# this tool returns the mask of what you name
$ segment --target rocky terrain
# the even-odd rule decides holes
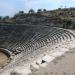
[[[1,60],[3,61],[0,61],[0,75],[36,75],[69,75],[74,75],[75,73],[74,68],[75,70],[75,61],[73,61],[75,58],[75,30],[74,32],[75,26],[75,21],[74,23],[75,17],[75,8],[65,8],[63,9],[59,8],[59,9],[48,11],[46,9],[42,10],[40,9],[36,12],[35,13],[33,9],[30,9],[29,13],[24,13],[24,11],[19,11],[21,12],[17,13],[12,17],[7,16],[5,17],[0,17],[0,56],[1,54],[0,59]],[[67,57],[65,58],[64,59],[64,54]]]
[[[41,26],[36,27],[21,25],[0,25],[0,52],[1,52],[7,56],[8,56],[8,58],[5,63],[5,61],[1,62],[4,63],[1,67],[0,70],[0,75],[10,75],[11,72],[15,71],[19,73],[21,74],[19,75],[28,75],[28,73],[33,73],[34,70],[34,74],[38,69],[39,71],[40,67],[45,67],[45,63],[46,65],[56,59],[56,57],[60,57],[62,55],[66,52],[70,51],[70,49],[75,47],[75,32],[71,30],[55,27],[39,27]],[[54,63],[56,63],[55,61]]]

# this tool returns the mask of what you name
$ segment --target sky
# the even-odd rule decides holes
[[[66,6],[67,7],[75,7],[75,0],[0,0],[0,16],[8,16],[6,15],[11,16],[12,16],[16,13],[23,10],[23,11],[28,12],[29,9],[34,9],[35,11],[40,8],[40,9],[44,9],[44,8],[48,10],[51,10],[56,9],[60,7],[62,8]]]

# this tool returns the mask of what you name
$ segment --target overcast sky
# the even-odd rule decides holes
[[[35,10],[39,9],[39,8],[43,9],[44,8],[48,10],[54,9],[58,9],[57,8],[66,6],[67,7],[75,7],[75,0],[0,0],[0,16],[6,16],[7,15],[11,16],[15,14],[17,12],[23,10],[26,12],[30,9],[33,8]]]

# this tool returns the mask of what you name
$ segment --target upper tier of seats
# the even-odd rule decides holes
[[[43,27],[39,28],[41,27],[38,27],[34,28],[36,27],[31,27],[19,25],[18,26],[16,25],[0,25],[0,48],[4,48],[7,49],[15,54],[17,54],[23,51],[26,51],[28,53],[35,51],[33,50],[37,50],[37,49],[46,45],[49,43],[52,45],[63,42],[64,41],[69,41],[73,39],[74,37],[75,39],[75,35],[72,33],[70,31],[59,28],[53,27]]]

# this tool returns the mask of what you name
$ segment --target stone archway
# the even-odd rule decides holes
[[[9,61],[10,59],[10,52],[6,49],[0,48],[0,68],[4,67]]]

